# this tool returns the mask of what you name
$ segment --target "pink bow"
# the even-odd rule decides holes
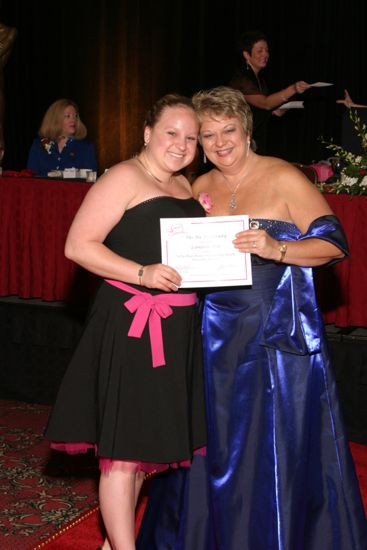
[[[172,315],[173,311],[170,305],[159,300],[159,296],[153,296],[146,292],[132,297],[123,305],[131,312],[135,314],[128,333],[128,336],[140,338],[142,334],[149,317],[149,329],[152,353],[153,368],[165,365],[165,358],[164,354],[161,318],[166,318]]]
[[[149,330],[152,354],[153,368],[165,365],[165,357],[164,352],[161,319],[166,319],[174,312],[170,306],[186,306],[195,304],[197,298],[196,293],[184,294],[169,293],[153,295],[147,292],[143,292],[119,281],[111,280],[106,280],[106,282],[116,287],[135,295],[125,302],[124,305],[130,312],[135,314],[129,329],[128,336],[137,338],[141,338],[144,329],[149,319]]]

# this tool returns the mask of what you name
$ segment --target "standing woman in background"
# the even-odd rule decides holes
[[[74,101],[64,98],[56,101],[48,108],[43,118],[38,134],[31,146],[26,167],[39,176],[47,176],[48,172],[70,168],[97,170],[97,165],[94,145],[85,139],[87,134],[87,128],[80,119],[78,106]]]
[[[270,93],[266,82],[261,73],[262,70],[266,68],[269,58],[269,50],[267,38],[261,31],[247,31],[241,35],[239,42],[239,53],[241,57],[241,67],[239,73],[231,81],[229,86],[240,90],[251,107],[253,114],[254,123],[253,138],[256,146],[254,148],[258,154],[267,154],[267,125],[271,115],[281,116],[285,114],[285,110],[278,109],[282,104],[287,102],[293,95],[302,93],[306,90],[310,88],[309,84],[303,81],[298,81],[277,92]]]

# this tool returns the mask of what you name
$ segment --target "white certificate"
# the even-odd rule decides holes
[[[160,220],[161,226],[161,240],[162,262],[176,269],[182,278],[181,287],[213,287],[247,285],[252,284],[251,253],[242,253],[235,248],[233,243],[236,233],[248,229],[249,225],[249,219],[247,215],[238,215],[236,216],[218,216],[190,218],[164,218]]]
[[[332,84],[334,83],[322,82],[316,82],[312,84],[309,86],[314,87],[326,87],[334,85]]]

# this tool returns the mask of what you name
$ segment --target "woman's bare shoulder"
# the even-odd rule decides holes
[[[269,181],[275,185],[294,185],[299,184],[307,187],[312,186],[311,182],[299,168],[290,162],[276,157],[261,157],[261,170],[266,174]]]
[[[127,159],[129,160],[119,162],[108,169],[105,172],[101,177],[100,180],[105,181],[109,181],[113,180],[117,178],[122,178],[135,177],[139,169],[134,159]]]
[[[175,178],[176,182],[182,190],[183,191],[187,191],[191,196],[192,194],[192,185],[185,175],[181,173],[175,174]]]
[[[99,177],[89,190],[85,202],[88,204],[92,203],[99,204],[107,204],[114,208],[125,210],[125,208],[133,198],[137,192],[138,184],[138,177],[137,168],[130,160],[118,163],[106,170],[104,174]]]
[[[98,187],[99,186],[104,188],[108,187],[111,188],[115,187],[121,190],[127,187],[133,187],[135,183],[139,178],[140,175],[139,168],[133,160],[134,159],[128,159],[130,160],[120,162],[107,169],[104,174],[100,176],[94,186]]]
[[[274,172],[277,174],[287,172],[289,168],[292,169],[293,167],[291,163],[282,159],[277,157],[267,156],[258,156],[258,161],[259,165],[262,169]]]
[[[207,191],[209,186],[212,182],[216,171],[215,169],[212,170],[196,178],[192,185],[192,188],[194,197],[197,197],[200,192],[205,192]]]

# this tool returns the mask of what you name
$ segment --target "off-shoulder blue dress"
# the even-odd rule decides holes
[[[312,268],[304,268],[265,261],[253,255],[253,286],[211,291],[204,298],[202,329],[204,341],[204,355],[208,432],[207,457],[195,457],[191,470],[174,472],[157,477],[152,484],[147,507],[137,543],[138,550],[367,550],[366,521],[354,467],[344,429],[321,316],[315,295]],[[303,236],[294,224],[272,220],[258,219],[260,226],[278,240],[298,240],[316,237],[333,243],[348,254],[345,237],[337,218],[330,215],[316,219]]]

